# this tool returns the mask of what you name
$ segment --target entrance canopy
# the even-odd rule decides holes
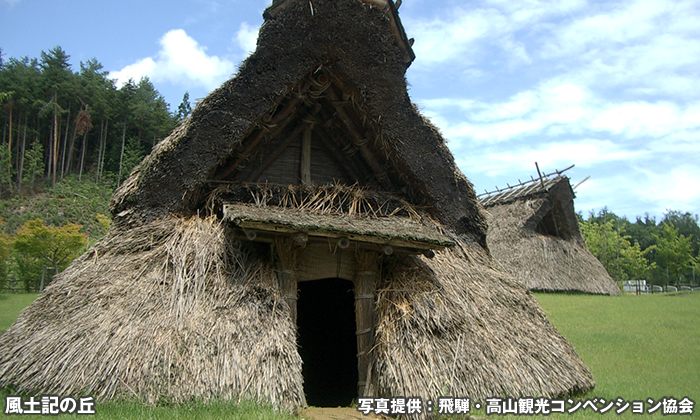
[[[280,235],[301,235],[301,241],[317,239],[332,239],[353,241],[361,245],[372,246],[389,246],[398,250],[419,253],[451,247],[456,244],[434,228],[430,227],[406,217],[375,217],[328,214],[318,214],[297,208],[261,207],[251,204],[230,203],[223,206],[224,218],[233,222],[245,231],[248,239],[266,241]]]

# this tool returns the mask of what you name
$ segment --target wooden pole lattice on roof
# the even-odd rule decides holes
[[[511,185],[507,183],[507,188],[499,189],[498,186],[495,186],[496,189],[492,191],[485,190],[485,192],[477,195],[477,199],[480,199],[485,196],[490,197],[493,195],[498,195],[510,192],[514,190],[518,190],[522,188],[530,186],[538,182],[544,187],[544,181],[548,181],[550,177],[554,176],[557,177],[561,176],[562,174],[575,166],[575,164],[570,165],[569,167],[546,174],[542,174],[539,170],[536,162],[539,178],[535,179],[532,175],[531,180],[523,182],[518,179],[518,185]],[[579,183],[577,186],[581,184]]]

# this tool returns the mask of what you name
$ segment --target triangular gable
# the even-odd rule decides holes
[[[545,202],[540,210],[526,226],[534,224],[534,230],[537,234],[560,238],[564,240],[568,240],[580,236],[579,231],[577,226],[571,226],[567,213],[571,211],[566,204],[559,199],[554,198],[550,201]]]
[[[363,109],[361,95],[349,85],[343,83],[340,77],[321,67],[305,77],[267,113],[261,117],[257,127],[239,145],[240,152],[229,157],[214,173],[213,180],[220,182],[275,183],[284,184],[322,184],[341,183],[351,185],[356,184],[391,191],[400,191],[408,181],[397,171],[392,171],[388,156],[390,149],[383,138],[379,124]]]
[[[556,171],[551,174],[544,175],[540,178],[533,178],[529,181],[519,183],[504,189],[499,189],[495,192],[487,192],[480,195],[480,203],[487,208],[498,206],[506,206],[517,201],[529,200],[529,205],[534,212],[528,217],[518,222],[523,230],[523,235],[532,235],[532,233],[568,240],[583,241],[578,225],[573,204],[575,196],[568,177],[561,174],[572,166],[561,171]]]

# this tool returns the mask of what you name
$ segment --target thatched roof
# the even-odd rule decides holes
[[[341,139],[342,143],[330,146],[329,159],[342,161],[350,184],[375,185],[384,190],[401,191],[414,204],[429,207],[439,221],[485,246],[486,224],[477,204],[472,185],[457,168],[453,158],[438,130],[419,113],[408,96],[404,74],[408,66],[405,48],[396,47],[394,27],[397,23],[385,9],[358,1],[340,1],[329,6],[323,1],[313,4],[313,14],[307,1],[286,1],[284,9],[262,25],[256,51],[241,65],[238,74],[200,102],[189,119],[158,145],[114,195],[112,205],[118,223],[142,223],[166,212],[193,215],[220,179],[258,180],[263,175],[254,171],[254,165],[263,166],[266,158],[280,148],[264,148],[271,136],[294,138],[304,122],[314,126],[319,138]],[[362,138],[369,132],[370,139]]]
[[[620,290],[603,266],[589,251],[580,232],[573,202],[575,196],[567,177],[558,173],[537,179],[482,196],[480,201],[486,208],[489,226],[487,242],[493,257],[502,264],[503,268],[525,283],[529,289],[552,292],[579,292],[597,294],[620,295]]]
[[[358,354],[358,365],[367,362],[366,395],[468,396],[474,399],[500,395],[558,395],[594,387],[593,377],[567,341],[556,331],[525,287],[494,264],[486,249],[486,224],[471,184],[458,169],[439,132],[419,114],[407,95],[404,73],[411,59],[408,44],[396,41],[403,30],[390,0],[385,7],[356,0],[289,1],[262,25],[256,52],[243,63],[238,74],[202,101],[187,120],[156,147],[112,198],[114,222],[109,233],[61,274],[0,338],[0,386],[13,385],[20,391],[65,395],[91,393],[101,400],[132,397],[146,402],[185,401],[192,398],[259,399],[287,409],[305,405],[302,365],[295,338],[295,263],[318,278],[356,275],[369,290],[355,290],[358,305],[369,311],[369,327],[356,332],[373,345]],[[304,235],[356,235],[343,252],[320,242],[293,244],[286,235],[298,230]],[[382,254],[366,249],[370,237],[391,244],[399,240],[404,252]],[[281,234],[270,243],[246,240],[239,231],[248,227]],[[302,152],[308,146],[324,159],[304,163],[295,158],[300,140]],[[427,256],[414,251],[424,245],[435,252]]]

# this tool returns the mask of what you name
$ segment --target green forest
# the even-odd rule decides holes
[[[50,180],[52,188],[69,174],[76,174],[79,180],[88,175],[99,184],[105,177],[110,182],[118,183],[128,176],[130,170],[166,135],[189,113],[190,106],[186,96],[178,116],[170,112],[168,104],[147,78],[137,81],[131,81],[118,88],[95,58],[79,64],[79,71],[74,72],[69,55],[59,46],[42,53],[40,58],[5,58],[0,50],[0,101],[3,125],[2,138],[4,146],[0,151],[0,192],[4,194],[32,190],[40,179]]]
[[[76,72],[67,52],[57,46],[36,57],[7,58],[0,52],[0,120],[2,124],[2,143],[0,147],[0,283],[0,289],[35,291],[42,289],[51,279],[89,246],[106,233],[110,223],[108,203],[113,191],[151,150],[155,144],[169,133],[190,113],[191,107],[186,92],[176,114],[171,112],[168,104],[147,78],[117,86],[96,58],[80,63]]]
[[[75,72],[68,53],[58,46],[34,58],[5,58],[0,49],[0,121],[2,125],[2,142],[0,150],[0,290],[37,291],[49,284],[52,278],[108,231],[110,221],[108,203],[113,191],[151,150],[154,145],[174,129],[192,111],[187,92],[176,112],[172,112],[162,96],[147,78],[127,83],[118,88],[96,58],[81,63]],[[697,215],[677,210],[669,211],[659,221],[647,215],[631,221],[606,209],[579,219],[582,233],[589,248],[616,281],[645,279],[651,284],[697,285],[700,272],[698,253],[700,234]]]
[[[639,217],[633,222],[624,217],[619,217],[605,207],[596,214],[589,214],[586,220],[579,213],[579,222],[582,234],[590,251],[598,258],[612,277],[619,283],[626,280],[647,280],[647,284],[682,286],[680,285],[697,286],[700,281],[700,259],[698,252],[700,245],[700,227],[698,223],[698,215],[675,210],[668,210],[659,222],[653,217],[648,215]]]

